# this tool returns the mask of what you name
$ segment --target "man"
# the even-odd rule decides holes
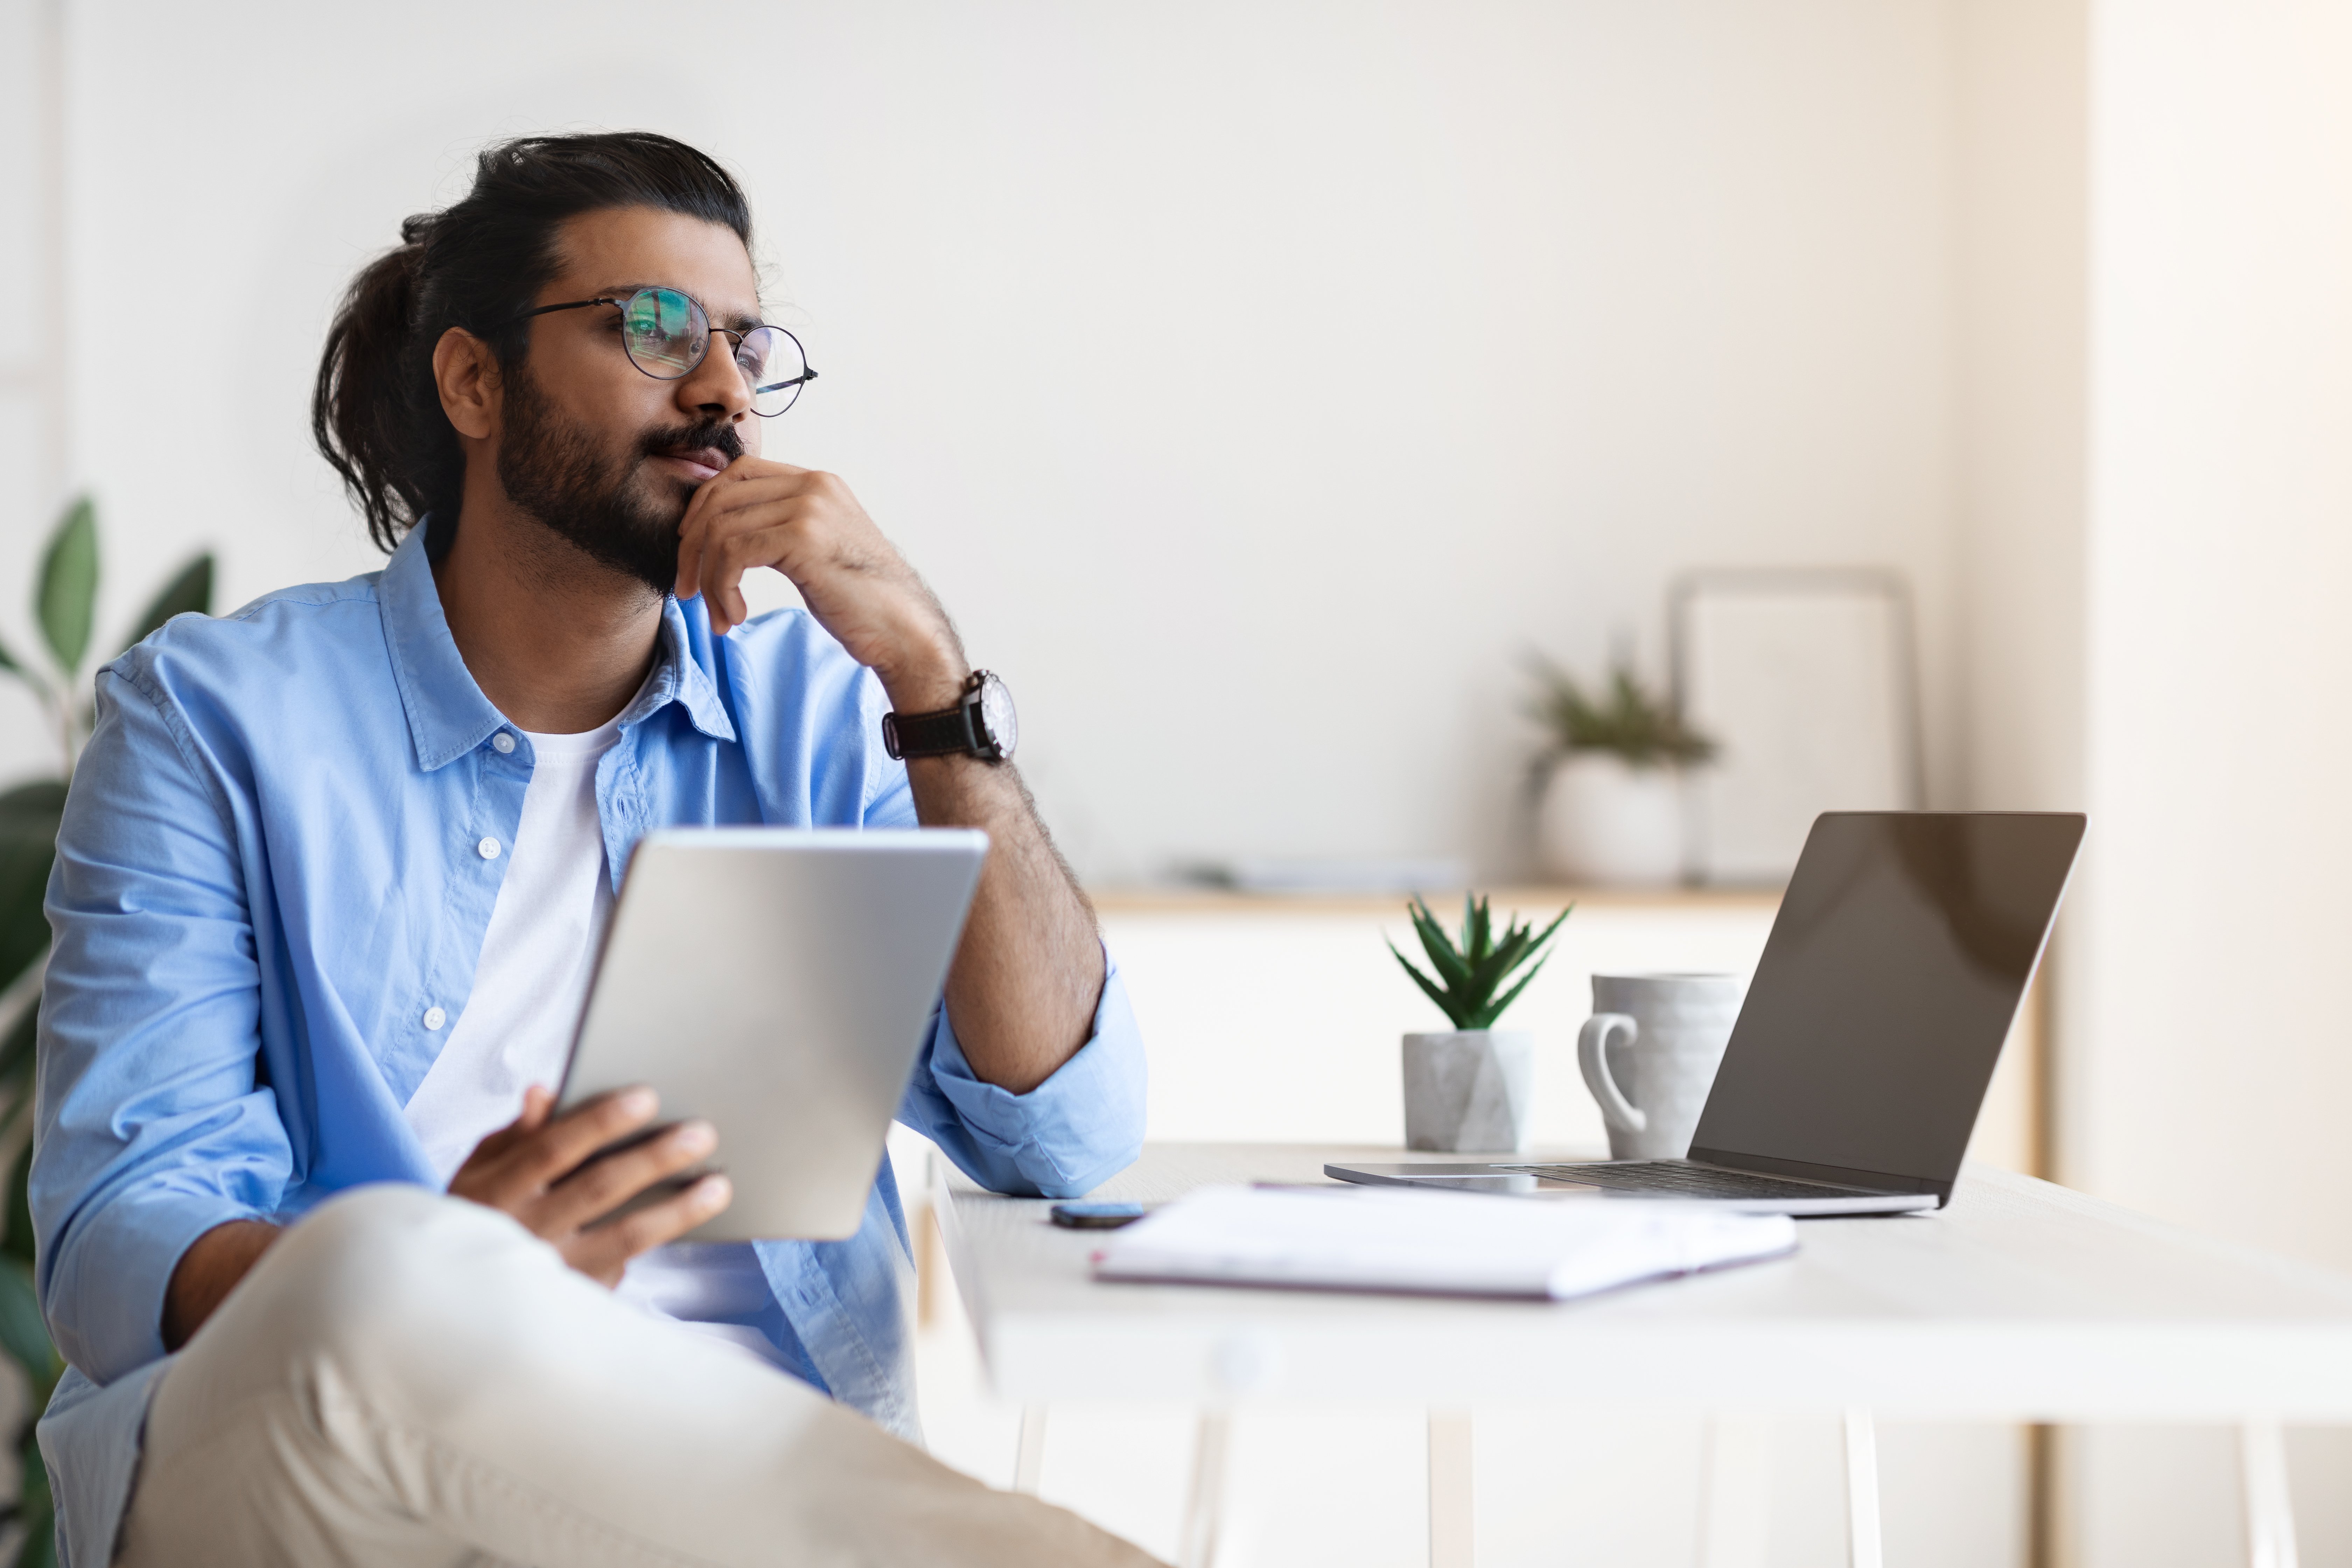
[[[909,1247],[887,1162],[851,1241],[669,1246],[730,1201],[720,1175],[603,1225],[617,1205],[711,1154],[711,1129],[691,1121],[599,1163],[590,1154],[660,1117],[649,1092],[623,1092],[558,1118],[551,1100],[604,921],[636,840],[652,826],[731,822],[984,827],[993,847],[903,1115],[980,1181],[1016,1194],[1082,1192],[1132,1159],[1141,1130],[1141,1045],[1087,907],[992,737],[933,718],[983,696],[944,612],[837,479],[761,457],[763,426],[813,378],[789,335],[762,325],[743,195],[710,159],[666,137],[628,133],[517,140],[483,153],[473,191],[358,277],[331,330],[313,407],[316,435],[391,556],[381,574],[274,594],[221,620],[179,619],[100,673],[98,724],[71,790],[53,877],[34,1200],[44,1307],[70,1370],[41,1426],[71,1563],[1127,1563],[1141,1555],[1062,1511],[979,1488],[887,1434],[915,1431],[902,1314]],[[767,565],[794,582],[808,608],[747,621],[740,578]],[[678,995],[679,1039],[690,1042],[698,997]]]

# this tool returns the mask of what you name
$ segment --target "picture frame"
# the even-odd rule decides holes
[[[1831,810],[1917,809],[1923,802],[1914,623],[1909,588],[1895,571],[1860,569],[1701,570],[1679,576],[1671,592],[1674,694],[1686,722],[1718,746],[1714,759],[1691,772],[1685,788],[1687,862],[1694,880],[1713,885],[1765,886],[1786,883],[1817,815]]]

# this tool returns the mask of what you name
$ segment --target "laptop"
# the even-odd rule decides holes
[[[725,1170],[735,1190],[730,1207],[683,1238],[694,1241],[845,1238],[861,1226],[889,1130],[922,1046],[980,875],[988,840],[980,830],[693,827],[655,830],[636,847],[604,938],[558,1102],[566,1110],[605,1091],[643,1082],[660,1094],[660,1127],[698,1116],[714,1123],[719,1142],[709,1165],[653,1187],[615,1215],[670,1194],[709,1170]]]
[[[2000,1050],[2039,962],[2087,825],[2082,814],[1840,812],[1817,818],[1780,905],[1685,1160],[1624,1162],[1327,1164],[1325,1173],[1343,1181],[1552,1196],[1669,1198],[1797,1215],[1903,1212],[1939,1208],[1948,1200]]]

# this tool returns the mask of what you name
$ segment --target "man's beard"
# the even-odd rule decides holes
[[[668,426],[647,431],[630,449],[615,453],[554,407],[520,363],[506,377],[506,428],[497,458],[497,472],[509,499],[527,515],[597,562],[642,581],[659,595],[671,591],[677,578],[678,527],[696,486],[684,480],[637,483],[641,462],[651,455],[710,447],[730,461],[744,450],[735,429],[725,424]]]

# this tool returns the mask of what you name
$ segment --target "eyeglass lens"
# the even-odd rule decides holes
[[[809,377],[804,355],[798,341],[782,329],[764,326],[747,333],[737,350],[736,360],[753,393],[754,411],[761,416],[773,417],[791,408]]]
[[[700,362],[708,347],[711,329],[701,308],[684,294],[671,289],[639,289],[623,306],[624,345],[633,362],[646,374],[659,379],[677,379],[690,373]]]
[[[632,362],[647,374],[664,380],[683,378],[699,364],[709,345],[712,331],[702,308],[684,293],[669,289],[647,289],[634,293],[622,307],[623,343]],[[734,360],[752,391],[754,413],[771,418],[788,410],[809,377],[803,353],[798,342],[783,329],[763,326],[744,334],[735,347]]]

